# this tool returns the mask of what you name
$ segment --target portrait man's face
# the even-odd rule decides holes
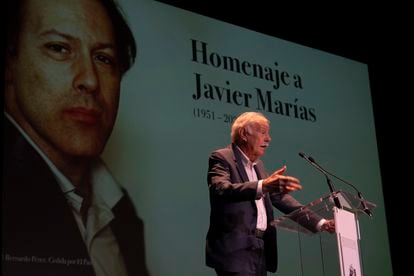
[[[118,108],[121,75],[115,40],[114,30],[110,19],[99,1],[69,0],[40,0],[27,2],[22,12],[22,22],[15,55],[9,56],[6,74],[6,105],[12,114],[18,114],[19,122],[36,143],[44,149],[61,154],[73,156],[95,156],[101,153],[113,128]]]

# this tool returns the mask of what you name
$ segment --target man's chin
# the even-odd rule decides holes
[[[86,158],[90,158],[97,157],[101,154],[104,148],[104,146],[99,143],[86,143],[78,144],[80,143],[76,143],[74,144],[67,144],[63,146],[63,151],[65,155],[82,158],[82,157]]]

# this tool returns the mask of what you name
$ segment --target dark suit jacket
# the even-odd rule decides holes
[[[89,276],[95,275],[87,250],[71,210],[61,190],[52,173],[39,155],[28,143],[8,119],[4,118],[3,165],[2,204],[2,242],[3,246],[2,271],[4,276],[23,275],[62,276],[66,275]],[[118,242],[125,261],[128,274],[132,276],[139,275],[149,275],[146,267],[143,228],[143,221],[136,215],[133,205],[126,194],[112,210],[115,217],[110,226]],[[75,263],[61,264],[68,261]]]
[[[303,205],[287,194],[265,194],[264,199],[268,224],[263,240],[255,237],[255,232],[257,220],[257,210],[255,202],[258,181],[249,181],[242,162],[242,155],[239,149],[233,144],[226,148],[217,150],[212,153],[209,159],[208,181],[211,207],[210,224],[207,235],[206,252],[206,264],[211,267],[222,270],[236,272],[240,271],[251,272],[253,264],[257,262],[257,254],[254,249],[264,249],[266,258],[267,270],[273,272],[277,271],[277,256],[276,229],[269,224],[273,219],[272,205],[285,213],[290,213]],[[262,161],[257,160],[256,171],[259,180],[268,177]]]

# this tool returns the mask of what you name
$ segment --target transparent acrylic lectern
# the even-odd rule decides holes
[[[314,201],[291,213],[275,219],[271,224],[279,229],[282,229],[297,233],[300,259],[301,272],[300,276],[363,276],[363,270],[359,243],[360,237],[358,217],[375,208],[375,204],[364,200],[348,192],[339,190],[324,196]],[[318,220],[321,217],[327,219],[334,219],[335,223],[335,233],[331,234],[326,232],[317,232],[310,226],[312,221]]]

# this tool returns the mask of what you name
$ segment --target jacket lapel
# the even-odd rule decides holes
[[[232,144],[232,148],[234,155],[236,166],[240,176],[243,182],[248,182],[249,180],[246,172],[243,165],[242,158],[242,154],[235,144]]]
[[[136,275],[145,276],[149,274],[146,264],[144,232],[144,223],[137,215],[130,199],[124,190],[124,195],[118,203],[114,207],[112,210],[116,218],[111,223],[111,228],[117,240],[124,257],[126,268],[127,266],[128,275]]]

